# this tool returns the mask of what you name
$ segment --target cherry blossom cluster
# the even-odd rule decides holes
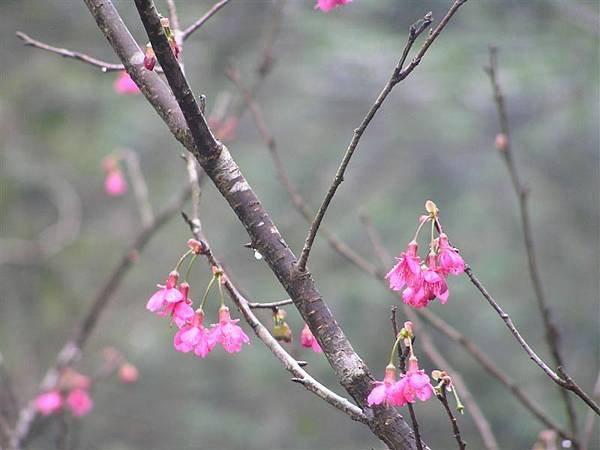
[[[437,297],[443,305],[448,301],[449,291],[446,278],[449,274],[458,275],[464,272],[465,264],[457,249],[450,245],[448,237],[443,231],[438,217],[439,211],[433,201],[426,201],[426,209],[429,214],[419,217],[419,224],[414,238],[408,245],[406,251],[401,253],[397,263],[386,276],[390,288],[395,291],[402,291],[403,302],[417,308],[424,308]],[[423,262],[417,253],[417,240],[419,233],[426,223],[431,223],[431,236],[428,255]],[[437,231],[439,236],[434,237]]]
[[[344,5],[351,2],[353,0],[318,0],[317,4],[315,5],[315,9],[318,9],[324,12],[327,12],[332,10],[339,6]]]
[[[385,370],[384,380],[375,382],[375,386],[367,397],[368,406],[380,405],[401,407],[407,404],[415,403],[416,399],[423,401],[429,400],[434,392],[434,388],[430,383],[430,379],[423,369],[419,368],[418,361],[413,352],[412,343],[412,339],[413,335],[411,322],[405,322],[404,326],[398,335],[391,352],[390,361]],[[405,373],[401,373],[398,380],[396,376],[396,367],[394,364],[394,358],[401,340],[410,351],[409,356],[408,368]]]
[[[119,158],[112,154],[107,156],[103,159],[102,164],[105,174],[104,189],[107,195],[114,197],[123,195],[127,190],[128,186],[123,173],[120,167]]]
[[[186,279],[197,256],[202,253],[203,246],[198,240],[190,239],[188,243],[189,250],[182,256],[176,267],[169,275],[165,285],[158,285],[158,289],[150,298],[147,303],[146,308],[157,315],[167,317],[177,326],[178,330],[175,335],[173,343],[176,350],[185,353],[193,352],[197,357],[205,358],[219,343],[227,353],[238,353],[242,348],[243,344],[249,343],[249,338],[238,324],[239,319],[232,319],[229,308],[224,304],[223,287],[225,280],[225,275],[221,269],[217,267],[212,268],[213,275],[198,308],[194,310],[193,302],[189,297],[190,284],[186,281],[179,283],[179,268],[188,256],[193,255],[188,267]],[[219,289],[221,304],[218,310],[218,322],[207,327],[204,326],[204,308],[211,288],[216,280]]]

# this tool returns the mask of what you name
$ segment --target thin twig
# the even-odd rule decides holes
[[[343,180],[345,171],[355,151],[364,132],[392,89],[414,70],[428,49],[458,9],[467,0],[456,0],[440,23],[429,36],[415,57],[407,67],[402,69],[413,44],[419,35],[428,28],[432,20],[430,12],[423,19],[410,27],[408,41],[404,49],[403,54],[392,75],[377,99],[358,128],[354,130],[353,137],[339,166],[333,181],[312,223],[303,248],[301,254],[297,268],[299,272],[304,272],[313,243],[322,220],[337,189]]]
[[[61,370],[71,364],[80,357],[82,349],[89,338],[101,314],[124,279],[128,271],[138,259],[139,255],[154,234],[174,216],[182,207],[189,195],[189,189],[186,189],[167,205],[156,217],[154,221],[150,226],[141,228],[131,244],[98,292],[85,315],[75,328],[71,338],[62,348],[52,366],[48,369],[39,386],[40,393],[53,388],[56,384]],[[11,445],[15,448],[19,448],[32,430],[32,426],[37,415],[33,399],[20,411],[19,418],[14,430]]]
[[[154,221],[154,216],[151,204],[149,200],[147,185],[142,171],[140,165],[139,157],[135,151],[127,149],[122,152],[124,152],[124,157],[128,170],[132,184],[135,198],[142,221],[142,225],[145,227],[149,227]]]
[[[415,442],[417,450],[423,450],[423,447],[417,418],[412,404],[408,402],[409,413],[415,436]],[[410,347],[406,346],[403,351],[400,345],[397,347],[398,357],[398,366],[402,374],[406,374],[406,360],[409,355]],[[390,319],[394,336],[394,340],[398,338],[399,331],[396,316],[397,308],[395,305],[391,307],[391,315]]]
[[[294,302],[290,299],[286,299],[280,301],[264,303],[260,302],[248,302],[248,306],[253,309],[271,309],[291,304]]]
[[[551,311],[543,290],[537,257],[535,251],[528,201],[529,190],[523,184],[520,179],[512,150],[508,117],[504,96],[498,80],[497,57],[497,50],[494,46],[489,48],[490,65],[484,69],[490,78],[499,121],[500,131],[505,137],[504,145],[498,150],[507,167],[518,202],[530,277],[534,289],[538,307],[543,320],[546,340],[556,367],[560,366],[565,367],[565,363],[560,347],[560,333],[551,316]],[[572,399],[564,389],[559,388],[569,422],[572,436],[578,436],[576,413]],[[577,449],[577,442],[573,444]]]
[[[269,150],[274,166],[276,174],[280,182],[286,190],[292,202],[296,208],[305,219],[310,222],[313,216],[307,204],[290,178],[280,157],[276,142],[269,130],[266,124],[260,108],[252,93],[245,85],[238,70],[232,67],[226,72],[231,81],[236,85],[242,94],[255,122],[263,141]],[[334,248],[338,249],[340,254],[354,264],[371,274],[376,274],[378,271],[376,267],[334,236],[328,228],[321,226],[319,232]]]
[[[457,442],[458,446],[460,450],[464,450],[466,447],[466,443],[462,439],[457,419],[455,417],[449,405],[447,397],[446,382],[443,382],[439,396],[436,392],[436,396],[441,403],[442,403],[451,423],[454,436]]]
[[[589,395],[584,392],[579,385],[575,383],[573,379],[565,373],[561,367],[558,368],[559,375],[550,369],[546,363],[535,353],[516,328],[509,315],[505,312],[502,309],[477,278],[469,266],[465,266],[465,272],[471,281],[501,318],[505,323],[507,327],[527,354],[544,372],[554,382],[565,389],[573,392],[585,402],[596,414],[600,415],[600,408]]]
[[[308,390],[324,400],[328,403],[349,416],[354,420],[364,423],[368,421],[364,413],[355,405],[346,399],[333,392],[321,384],[305,371],[300,365],[279,343],[270,333],[266,327],[259,321],[251,310],[250,303],[244,298],[228,276],[224,276],[224,286],[232,300],[256,335],[283,365],[285,369],[294,375],[293,381],[300,383]],[[188,224],[195,238],[204,244],[202,253],[211,267],[223,267],[214,255],[203,231],[195,227],[193,222],[188,220]]]
[[[186,40],[189,36],[202,26],[207,21],[213,16],[231,0],[220,0],[208,11],[194,23],[182,31],[182,40]]]
[[[585,418],[583,433],[580,444],[581,450],[588,450],[593,436],[593,432],[595,424],[597,417],[590,409]],[[599,373],[594,387],[593,394],[593,398],[597,400],[600,396],[600,373]]]

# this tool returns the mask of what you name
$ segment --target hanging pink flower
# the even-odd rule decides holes
[[[392,365],[387,365],[385,372],[384,380],[375,382],[375,386],[367,397],[367,402],[369,406],[378,405],[382,404],[386,406],[392,405],[396,405],[396,368]]]
[[[88,376],[84,375],[69,367],[67,367],[62,371],[59,381],[59,388],[64,391],[74,389],[82,389],[89,390],[91,387],[91,380]]]
[[[107,194],[114,197],[120,196],[124,194],[127,190],[127,183],[125,179],[121,170],[117,167],[116,169],[111,170],[107,172],[104,184],[104,189]]]
[[[86,415],[92,410],[93,406],[93,402],[90,396],[88,391],[83,389],[73,389],[67,397],[66,402],[69,408],[76,417],[81,417]]]
[[[439,248],[438,259],[441,272],[445,274],[459,275],[464,272],[465,263],[463,259],[454,247],[450,246],[447,235],[444,233],[439,234]]]
[[[412,287],[408,287],[403,291],[402,296],[404,303],[409,305],[415,308],[422,308],[428,306],[428,299],[425,292],[422,288],[422,280],[419,284]]]
[[[398,406],[402,406],[407,403],[415,403],[415,397],[422,401],[426,401],[433,395],[434,391],[433,387],[430,383],[429,377],[424,370],[419,369],[417,358],[411,357],[409,360],[409,368],[405,375],[404,374],[397,384],[396,397],[394,398],[398,401]]]
[[[393,290],[398,291],[402,289],[404,285],[411,286],[417,285],[421,280],[421,275],[420,258],[417,254],[417,242],[413,240],[408,245],[406,252],[402,252],[397,264],[395,265],[385,277],[389,283],[389,287]]]
[[[324,12],[328,12],[341,5],[344,5],[351,2],[353,0],[318,0],[317,4],[315,5],[315,9],[319,9]]]
[[[443,305],[446,303],[449,295],[448,287],[443,274],[436,264],[435,254],[431,253],[428,257],[428,268],[423,271],[423,281],[421,288],[426,298],[430,301],[438,297]]]
[[[63,404],[63,400],[58,390],[52,390],[41,394],[36,397],[34,403],[37,411],[44,416],[50,415],[60,410]]]
[[[219,324],[212,325],[211,336],[214,341],[221,344],[227,353],[235,353],[240,351],[244,343],[249,343],[249,338],[237,324],[239,319],[232,320],[230,316],[229,308],[223,305],[219,310]]]
[[[172,271],[169,275],[165,286],[157,285],[160,289],[151,296],[147,303],[146,308],[152,312],[159,313],[170,303],[175,303],[180,302],[184,299],[183,295],[176,287],[179,275],[176,271]]]
[[[139,94],[140,92],[139,88],[130,76],[126,71],[121,71],[118,77],[115,81],[113,85],[113,90],[118,94],[122,95]]]
[[[175,302],[169,302],[165,303],[164,308],[156,313],[160,316],[170,316],[179,329],[187,323],[192,321],[194,317],[194,311],[192,307],[192,300],[188,298],[189,288],[190,288],[189,283],[185,282],[180,284],[178,289],[182,296],[181,301]]]
[[[174,341],[174,346],[177,351],[187,353],[193,350],[196,355],[202,358],[206,357],[213,349],[217,342],[210,330],[203,327],[204,313],[199,310],[196,312],[192,323],[185,325],[175,334]]]
[[[306,348],[312,348],[313,352],[321,353],[322,349],[306,323],[301,332],[301,338],[300,336],[301,345]]]

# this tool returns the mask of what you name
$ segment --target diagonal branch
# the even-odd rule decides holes
[[[112,298],[125,277],[128,271],[134,264],[139,254],[158,230],[171,218],[178,213],[189,196],[189,189],[185,189],[158,214],[150,225],[141,228],[133,241],[98,292],[86,314],[77,325],[69,341],[63,346],[54,363],[47,371],[39,387],[40,392],[51,389],[56,385],[61,369],[68,366],[80,357],[82,349],[89,338],[102,312]],[[19,417],[13,433],[11,446],[18,449],[26,439],[31,431],[37,413],[33,399],[20,412]]]
[[[432,20],[430,12],[423,19],[410,27],[409,37],[401,58],[386,85],[359,126],[354,131],[352,139],[344,155],[331,185],[312,223],[304,245],[298,265],[299,272],[305,271],[310,252],[319,227],[332,199],[343,180],[346,169],[357,147],[364,132],[387,97],[394,87],[408,76],[417,66],[428,49],[456,12],[467,0],[456,0],[440,23],[428,37],[421,48],[408,66],[403,69],[408,54],[418,36],[429,26]]]
[[[523,231],[524,243],[527,255],[530,278],[533,285],[538,306],[544,325],[545,335],[555,366],[565,367],[564,359],[560,347],[560,334],[558,328],[552,319],[550,309],[543,290],[538,263],[535,251],[528,202],[529,191],[523,184],[520,179],[512,151],[508,118],[504,96],[498,80],[497,72],[497,51],[496,47],[490,47],[490,64],[484,69],[490,78],[499,121],[500,130],[505,140],[500,145],[499,152],[507,167],[518,202]],[[561,396],[565,406],[572,434],[578,436],[576,412],[571,398],[564,389],[559,388]]]
[[[214,140],[188,86],[173,55],[160,25],[156,11],[151,2],[138,0],[137,4],[158,59],[165,71],[169,86],[164,83],[156,73],[145,70],[142,65],[143,55],[110,0],[84,0],[100,29],[106,37],[136,83],[176,138],[189,150],[193,152],[198,161],[248,231],[254,247],[258,249],[291,298],[323,349],[339,381],[360,407],[366,407],[366,398],[372,387],[373,378],[368,368],[353,349],[321,297],[310,274],[298,274],[295,268],[296,258],[245,179],[226,148]],[[375,408],[368,424],[372,432],[392,448],[407,449],[414,447],[414,437],[409,427],[393,409]]]
[[[186,40],[189,36],[202,26],[207,21],[213,16],[231,0],[220,0],[208,11],[204,15],[191,25],[182,31],[182,40]]]

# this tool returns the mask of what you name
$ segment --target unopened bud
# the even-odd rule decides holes
[[[143,63],[145,68],[150,71],[154,69],[156,62],[156,57],[153,49],[150,43],[149,42],[146,46],[146,48],[145,55]]]
[[[139,372],[137,368],[133,365],[129,363],[124,363],[119,370],[119,378],[122,383],[126,384],[130,384],[134,383],[138,380],[139,376]]]
[[[436,204],[432,201],[431,200],[427,200],[425,204],[425,208],[431,217],[435,217],[438,215],[439,211]]]
[[[499,133],[496,135],[495,142],[495,146],[497,150],[502,152],[506,152],[508,148],[508,139],[505,133]]]
[[[187,243],[187,246],[196,254],[200,254],[202,251],[203,247],[201,242],[195,239],[189,239]]]

